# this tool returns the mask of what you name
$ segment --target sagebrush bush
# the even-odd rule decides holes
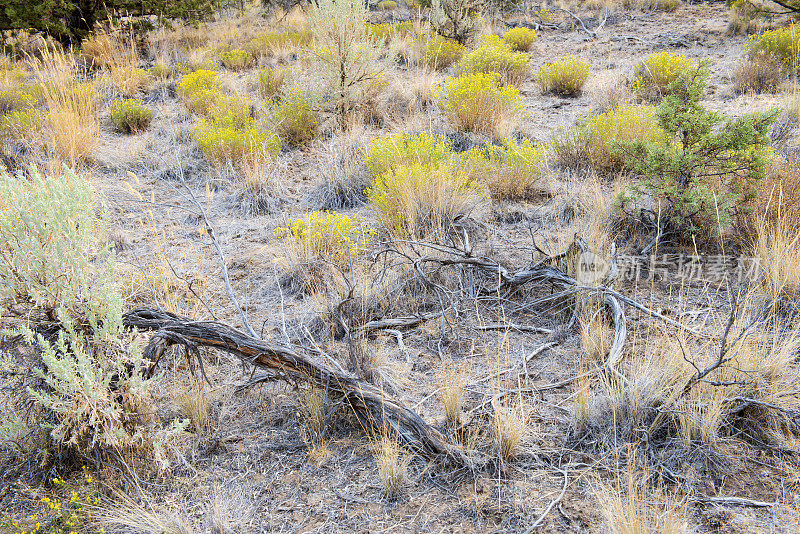
[[[464,55],[456,67],[456,74],[495,73],[499,74],[504,84],[517,84],[525,80],[529,76],[528,68],[529,58],[527,54],[513,51],[510,46],[498,37],[493,35],[482,36],[480,45],[477,49]]]
[[[219,55],[220,61],[225,68],[234,71],[239,71],[248,68],[252,63],[253,58],[251,52],[239,49],[222,50]]]
[[[208,70],[198,70],[185,76],[178,86],[177,93],[184,101],[189,109],[199,114],[204,115],[211,109],[222,96],[222,88],[219,79],[219,75],[216,71]]]
[[[119,99],[114,101],[111,105],[109,113],[110,118],[116,129],[124,133],[138,133],[147,129],[153,117],[153,112],[141,100],[133,99]]]
[[[497,135],[508,129],[519,117],[522,111],[522,98],[519,90],[512,86],[503,86],[500,75],[496,73],[478,73],[459,76],[449,81],[435,92],[435,98],[444,115],[450,120],[457,129],[468,132],[475,131]]]
[[[275,128],[280,138],[290,145],[296,146],[309,142],[315,138],[320,124],[320,114],[318,110],[312,103],[309,96],[297,89],[288,94],[278,103],[274,107],[272,111],[272,117],[275,123]]]
[[[454,40],[443,37],[437,34],[425,36],[426,41],[422,59],[424,64],[429,67],[436,70],[443,70],[448,68],[460,60],[464,54],[465,46]]]
[[[407,166],[418,164],[428,167],[435,166],[452,155],[450,143],[446,137],[423,133],[419,134],[401,133],[391,136],[377,138],[370,143],[366,150],[365,164],[372,177],[376,178],[401,166]]]
[[[537,81],[543,92],[553,92],[560,95],[573,96],[579,93],[589,76],[590,72],[590,68],[589,64],[585,59],[574,56],[562,57],[553,62],[547,63],[541,66],[538,71],[537,77]]]
[[[311,212],[306,217],[291,219],[288,226],[276,229],[275,233],[279,238],[292,240],[295,259],[304,262],[320,260],[332,262],[342,268],[347,268],[351,259],[364,253],[375,234],[375,230],[359,217],[324,211],[326,212]]]
[[[683,55],[669,52],[659,52],[651,55],[637,68],[632,86],[633,92],[642,99],[651,100],[662,97],[667,92],[670,85],[684,72],[696,66],[695,62]]]
[[[800,68],[800,31],[793,27],[791,28],[782,28],[766,31],[758,35],[751,35],[749,39],[748,48],[748,53],[751,58],[755,58],[759,56],[765,56],[770,57],[782,64],[787,73],[796,73]]]
[[[266,100],[271,100],[278,97],[285,81],[287,70],[279,67],[273,68],[267,67],[260,70],[258,74],[258,89],[260,97]]]
[[[523,27],[515,27],[506,31],[503,36],[503,40],[509,45],[512,50],[522,52],[526,52],[530,50],[537,37],[537,34],[535,30]]]
[[[380,224],[394,236],[420,238],[434,234],[448,233],[459,218],[469,216],[485,198],[484,191],[465,170],[458,165],[448,162],[444,162],[433,166],[416,163],[396,168],[376,178],[367,193],[367,197]]]
[[[384,69],[380,60],[381,49],[379,44],[370,39],[367,24],[368,11],[365,3],[358,0],[318,0],[309,12],[309,19],[316,39],[311,50],[316,59],[324,89],[331,95],[331,103],[338,116],[341,125],[345,125],[348,117],[358,106],[364,85],[380,76]]]
[[[623,168],[624,159],[622,155],[612,150],[615,143],[631,141],[646,141],[662,145],[667,139],[657,120],[654,108],[647,106],[632,105],[620,108],[593,117],[586,123],[588,159],[597,170],[609,172]]]
[[[483,149],[473,149],[461,155],[468,172],[481,184],[485,187],[492,197],[502,199],[524,199],[543,192],[544,188],[540,181],[547,166],[548,154],[545,146],[527,139],[520,143],[513,139],[506,139],[501,147],[488,142]]]

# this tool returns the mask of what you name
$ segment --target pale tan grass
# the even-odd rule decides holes
[[[437,379],[438,391],[445,413],[447,420],[454,425],[458,425],[461,423],[464,388],[468,380],[468,374],[465,366],[458,366],[451,362],[443,364]]]
[[[193,380],[176,396],[176,401],[184,416],[188,418],[191,422],[193,427],[198,434],[204,434],[210,431],[211,427],[211,405],[214,398],[214,393],[208,389],[207,384],[201,380]]]
[[[378,469],[378,474],[384,489],[385,494],[389,497],[396,497],[402,493],[408,481],[408,466],[412,457],[406,453],[397,441],[387,436],[383,436],[375,445],[377,451],[375,456]]]
[[[499,458],[504,461],[510,461],[518,454],[522,445],[528,434],[528,422],[525,407],[522,403],[498,402],[494,406],[492,426],[495,445]]]

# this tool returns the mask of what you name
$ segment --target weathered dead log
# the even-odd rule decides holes
[[[153,363],[149,372],[153,372],[165,350],[172,345],[184,345],[200,357],[196,349],[201,346],[215,348],[229,353],[256,367],[270,371],[292,383],[303,382],[325,389],[332,400],[343,402],[353,410],[367,433],[376,434],[388,431],[396,433],[408,447],[428,456],[443,456],[462,465],[474,467],[476,463],[461,447],[448,441],[439,431],[429,425],[415,412],[396,400],[387,397],[380,389],[341,370],[334,370],[316,362],[306,355],[306,350],[299,346],[274,341],[266,342],[219,322],[196,321],[154,309],[137,309],[125,314],[124,323],[126,327],[155,332],[145,350],[145,356]]]

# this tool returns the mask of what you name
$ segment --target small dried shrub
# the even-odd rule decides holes
[[[138,133],[147,129],[152,119],[153,113],[141,100],[131,99],[119,99],[112,102],[109,114],[110,118],[116,129],[124,133]]]
[[[544,192],[540,182],[547,165],[548,155],[545,147],[526,138],[521,144],[513,139],[506,139],[501,147],[488,142],[483,150],[473,149],[461,155],[469,171],[480,184],[484,185],[492,197],[502,199],[516,199],[527,198]]]
[[[527,54],[513,51],[510,46],[494,34],[482,37],[480,46],[475,50],[464,55],[456,67],[456,74],[495,73],[499,74],[504,84],[518,84],[529,76],[528,68],[529,58]]]
[[[464,54],[465,46],[454,40],[436,34],[427,36],[423,56],[423,63],[430,68],[437,70],[443,70],[448,68],[460,60]]]
[[[516,27],[508,30],[503,34],[503,39],[510,47],[514,51],[526,52],[530,50],[537,37],[537,34],[535,30],[523,27]]]
[[[286,75],[286,69],[280,68],[273,68],[267,67],[260,70],[258,74],[258,85],[259,95],[266,100],[271,100],[276,98],[279,94],[284,83]]]
[[[521,96],[519,90],[512,86],[503,86],[500,75],[496,73],[478,73],[460,76],[447,82],[443,88],[439,88],[435,93],[435,98],[444,115],[449,119],[458,130],[468,132],[475,131],[498,135],[508,130],[518,119],[523,109]]]
[[[119,94],[126,97],[133,97],[147,85],[150,80],[148,72],[137,67],[136,66],[112,66],[109,71],[109,75],[113,89]]]
[[[121,46],[117,39],[108,33],[95,33],[85,38],[81,43],[81,55],[88,60],[92,67],[97,68],[106,68],[116,64],[120,51]]]
[[[418,164],[428,167],[435,166],[451,156],[451,147],[447,138],[424,133],[418,134],[402,133],[391,136],[374,139],[367,148],[365,162],[368,170],[373,177],[379,177],[390,171],[403,166]]]
[[[398,5],[396,1],[392,0],[381,0],[377,5],[378,9],[383,11],[387,11],[396,9]]]
[[[753,92],[758,94],[778,91],[779,86],[787,79],[787,70],[782,62],[771,55],[763,53],[759,53],[749,57],[738,66],[734,73],[734,88],[736,92],[741,94]]]
[[[298,89],[290,93],[273,108],[272,115],[278,135],[287,143],[294,146],[301,145],[310,141],[316,137],[320,121],[320,113],[311,102],[308,96]]]
[[[432,167],[414,163],[390,171],[375,179],[366,194],[380,224],[393,235],[400,237],[421,237],[432,234],[449,232],[457,220],[470,215],[483,200],[485,195],[483,191],[465,171],[456,165],[445,163]]]
[[[233,71],[239,71],[248,68],[252,63],[253,57],[249,51],[237,49],[222,50],[219,55],[222,65],[226,68]]]
[[[590,67],[588,62],[581,58],[573,56],[559,58],[557,61],[544,64],[539,69],[537,77],[537,81],[543,92],[553,92],[560,95],[573,96],[579,93],[589,76],[590,72]]]
[[[410,462],[410,456],[404,454],[402,449],[397,442],[386,436],[384,436],[378,444],[378,451],[376,455],[376,460],[378,467],[378,473],[386,495],[391,498],[397,497],[402,491],[408,479],[407,469]]]
[[[650,55],[636,71],[632,87],[633,92],[640,98],[648,100],[655,100],[665,95],[672,83],[684,72],[696,66],[695,62],[686,56],[669,52],[661,52]]]

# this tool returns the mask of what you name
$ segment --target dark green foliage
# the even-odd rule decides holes
[[[660,207],[660,227],[667,233],[687,234],[709,237],[730,226],[733,217],[746,201],[755,196],[757,182],[764,177],[769,147],[768,134],[779,110],[746,114],[738,118],[729,118],[700,106],[709,73],[707,59],[694,68],[688,69],[671,84],[667,95],[657,109],[658,122],[667,134],[669,142],[664,144],[637,141],[617,144],[615,150],[622,155],[628,167],[642,176],[640,180],[621,197],[623,205],[629,207],[645,194],[649,194]]]
[[[135,24],[145,21],[142,17],[154,15],[161,21],[166,21],[179,19],[194,22],[203,20],[213,15],[215,7],[219,4],[219,0],[40,0],[36,1],[24,0],[3,0],[0,4],[0,31],[16,31],[20,30],[42,32],[65,44],[77,43],[91,31],[97,21],[111,20],[123,16],[133,16]]]

